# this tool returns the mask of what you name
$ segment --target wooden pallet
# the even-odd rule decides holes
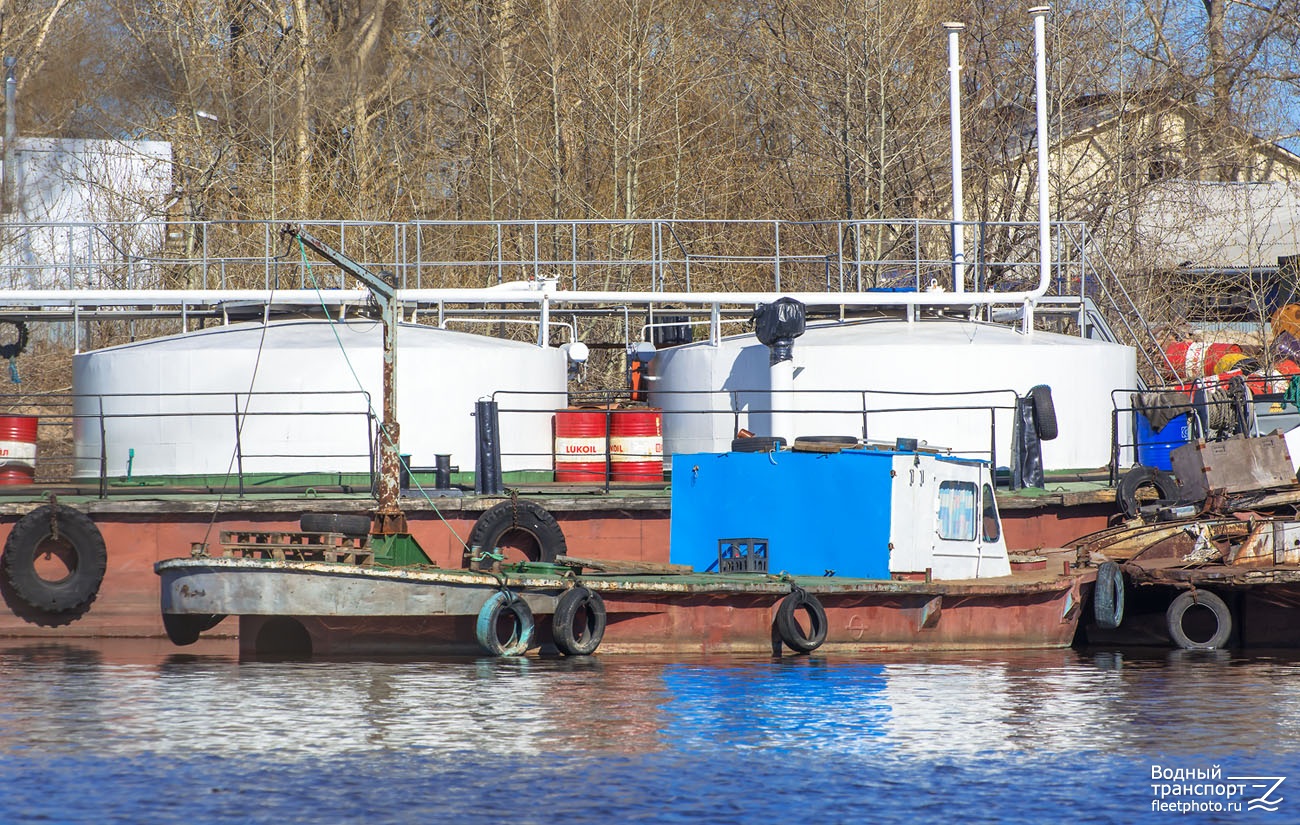
[[[340,533],[318,533],[278,531],[221,531],[220,538],[223,557],[261,558],[279,560],[310,560],[348,563],[366,566],[373,564],[373,552],[368,545],[368,536],[358,537],[346,536]]]
[[[689,565],[639,561],[612,560],[581,558],[560,554],[553,559],[556,564],[572,567],[580,570],[589,569],[599,573],[620,574],[685,574],[694,572],[694,568]]]

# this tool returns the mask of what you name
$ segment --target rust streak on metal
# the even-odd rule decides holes
[[[1239,545],[1232,547],[1224,556],[1224,563],[1231,565],[1270,565],[1274,563],[1273,550],[1273,532],[1271,523],[1261,521],[1253,525],[1246,539]]]

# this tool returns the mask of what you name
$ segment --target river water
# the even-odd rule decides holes
[[[0,823],[588,823],[1269,822],[1300,822],[1300,659],[1173,652],[1060,651],[1006,655],[655,659],[632,657],[347,661],[242,661],[221,642],[183,650],[152,642],[79,645],[0,643]]]

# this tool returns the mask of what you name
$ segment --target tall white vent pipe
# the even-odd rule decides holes
[[[964,293],[964,204],[962,180],[961,125],[960,104],[960,86],[959,35],[965,25],[959,22],[945,22],[942,27],[947,31],[950,87],[950,111],[953,203],[952,212],[952,280],[954,292]]]
[[[1032,7],[1028,12],[1033,16],[1035,45],[1035,81],[1037,128],[1037,156],[1040,280],[1040,289],[1046,289],[1050,280],[1050,238],[1048,172],[1047,95],[1045,46],[1045,20],[1051,9],[1050,5]],[[1026,299],[1023,327],[1025,334],[1033,333],[1033,300]]]

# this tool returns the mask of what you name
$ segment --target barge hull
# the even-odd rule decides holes
[[[608,618],[601,653],[701,654],[724,653],[782,655],[777,616],[779,605],[798,586],[824,607],[828,634],[819,651],[845,654],[890,650],[991,650],[1061,648],[1072,644],[1088,582],[1087,575],[1048,577],[1011,576],[1004,580],[918,583],[868,580],[785,579],[766,576],[744,576],[618,577],[489,576],[461,571],[367,569],[337,565],[230,559],[173,560],[160,565],[164,613],[179,615],[237,614],[241,651],[252,655],[293,652],[327,656],[365,654],[482,655],[475,642],[475,619],[487,598],[504,587],[521,596],[536,618],[535,648],[544,654],[554,649],[550,623],[559,595],[577,584],[601,595]]]
[[[0,637],[63,638],[166,637],[159,613],[159,590],[153,566],[198,542],[211,541],[223,530],[279,532],[299,530],[298,519],[303,512],[367,513],[374,503],[366,498],[312,499],[277,498],[225,501],[221,506],[221,518],[214,523],[212,513],[216,502],[195,497],[162,497],[150,500],[60,500],[90,516],[103,535],[107,551],[106,572],[97,596],[85,611],[55,615],[43,614],[24,605],[0,577],[0,595],[8,608],[0,611]],[[563,531],[571,554],[627,561],[666,562],[669,533],[668,497],[626,496],[615,494],[597,498],[576,496],[531,498],[554,514]],[[1086,533],[1108,508],[1091,501],[1061,501],[1059,496],[1002,507],[1008,545],[1014,549],[1064,545],[1066,532]],[[438,501],[445,523],[423,501],[404,502],[411,531],[436,564],[453,568],[463,566],[462,539],[467,539],[477,518],[500,498],[465,497]],[[31,502],[0,504],[0,544],[6,539],[15,522],[38,505]],[[237,633],[234,621],[225,622],[210,632],[214,635]]]
[[[1018,599],[964,598],[943,609],[941,618],[933,627],[921,627],[928,598],[824,600],[829,628],[827,639],[816,653],[853,654],[884,651],[931,651],[1049,649],[1070,647],[1075,635],[1078,603],[1068,586],[1059,591]],[[599,654],[727,654],[788,655],[775,626],[776,601],[769,597],[712,596],[670,600],[662,599],[617,602],[607,599],[608,624]],[[487,655],[474,643],[474,616],[281,616],[249,615],[238,617],[240,651],[253,656],[276,652],[288,620],[304,629],[312,655],[330,656],[372,654],[415,655]],[[540,653],[553,652],[548,616],[538,616],[537,640]]]

